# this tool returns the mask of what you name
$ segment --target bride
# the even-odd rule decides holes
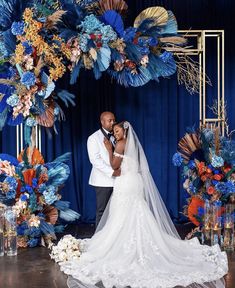
[[[114,125],[114,135],[117,141],[114,153],[108,140],[103,141],[109,153],[110,163],[115,170],[121,167],[121,176],[116,178],[113,193],[95,234],[92,238],[83,240],[84,250],[79,260],[73,260],[61,264],[61,269],[70,276],[67,283],[69,287],[90,288],[100,287],[111,288],[122,288],[126,287],[137,288],[168,288],[172,287],[207,288],[224,288],[225,284],[223,277],[228,272],[228,266],[226,253],[221,251],[219,245],[211,246],[201,245],[196,237],[191,240],[181,240],[169,216],[165,206],[150,174],[146,158],[141,145],[130,123],[122,122]]]

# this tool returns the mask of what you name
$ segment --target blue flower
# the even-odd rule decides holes
[[[211,181],[214,186],[217,185],[218,181],[217,180],[213,180]]]
[[[38,122],[37,122],[35,118],[31,117],[28,117],[26,121],[26,125],[30,127],[36,126]]]
[[[235,191],[235,183],[231,181],[227,181],[225,184],[227,189],[227,193],[234,193]]]
[[[35,188],[37,187],[38,183],[38,179],[37,178],[33,178],[32,181],[32,187]]]
[[[104,25],[102,24],[101,28],[100,26],[100,31],[102,35],[102,42],[105,44],[109,42],[110,41],[116,40],[117,38],[117,34],[110,25]]]
[[[216,167],[220,167],[224,166],[224,161],[222,157],[215,155],[214,156],[213,154],[211,163],[216,169]]]
[[[28,246],[32,248],[32,247],[36,247],[39,243],[39,239],[37,238],[32,238],[27,242]]]
[[[133,42],[136,32],[137,29],[133,27],[129,27],[126,29],[125,30],[123,34],[123,38],[125,42]]]
[[[57,199],[58,201],[58,198],[56,194],[56,187],[52,186],[49,186],[46,191],[43,192],[44,200],[45,198],[46,203],[50,205],[54,203]]]
[[[25,186],[22,186],[20,190],[20,192],[25,192],[26,191]]]
[[[201,217],[204,215],[204,208],[202,207],[198,207],[198,216]]]
[[[36,227],[30,227],[29,230],[29,236],[33,238],[36,237],[40,237],[41,233],[41,232],[40,228]]]
[[[197,188],[192,184],[194,183],[190,183],[189,185],[189,189],[193,194],[197,193]]]
[[[20,200],[23,201],[27,201],[28,197],[24,194],[20,196]]]
[[[167,63],[172,60],[173,56],[174,55],[170,52],[165,51],[159,56],[164,63]]]
[[[22,22],[18,22],[14,21],[12,24],[11,29],[12,34],[15,35],[22,35],[24,32],[24,22],[20,21]]]
[[[22,236],[27,234],[28,226],[26,222],[25,221],[23,222],[19,225],[17,227],[17,235],[21,235]]]
[[[218,182],[215,186],[215,187],[217,191],[223,193],[221,194],[226,194],[227,192],[227,188],[224,182]]]
[[[174,166],[179,166],[177,167],[181,166],[182,162],[183,162],[183,158],[182,158],[181,154],[177,153],[175,153],[172,158],[172,163],[173,161]]]
[[[8,105],[10,105],[12,107],[16,106],[19,102],[19,98],[16,94],[12,94],[6,101]]]
[[[195,162],[193,161],[195,160],[191,160],[189,161],[187,167],[188,165],[189,169],[193,170],[196,166]]]
[[[26,86],[30,86],[34,85],[36,81],[36,77],[35,77],[34,73],[33,73],[29,71],[26,72],[25,71],[21,77],[21,83]]]
[[[142,55],[147,55],[151,52],[150,51],[148,47],[141,47],[143,48],[139,49]]]
[[[33,49],[31,45],[26,41],[21,44],[24,46],[25,52],[27,54],[31,54],[33,51]]]
[[[33,189],[30,185],[26,184],[25,186],[25,190],[30,194],[34,193],[33,192]]]
[[[6,193],[6,197],[9,201],[9,199],[14,199],[16,194],[16,191],[11,190]]]
[[[148,40],[149,45],[152,46],[157,46],[158,42],[158,39],[153,37],[150,37]]]
[[[80,47],[83,52],[87,52],[88,50],[88,40],[87,36],[83,34],[83,35],[80,36],[79,41],[80,39],[79,43]]]
[[[14,191],[15,191],[18,185],[18,183],[16,179],[13,177],[9,176],[5,178],[4,183],[7,183],[9,188],[9,190]]]

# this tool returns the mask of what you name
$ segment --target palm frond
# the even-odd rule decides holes
[[[44,25],[46,29],[50,30],[58,28],[56,27],[58,23],[58,22],[62,22],[62,16],[67,12],[63,10],[59,10],[55,12],[52,15],[48,16],[46,21]]]

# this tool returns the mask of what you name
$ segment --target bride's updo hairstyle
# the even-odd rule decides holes
[[[113,125],[113,130],[115,126],[117,126],[123,129],[124,131],[124,140],[127,136],[129,127],[129,123],[126,121],[121,121],[123,122],[115,123]]]

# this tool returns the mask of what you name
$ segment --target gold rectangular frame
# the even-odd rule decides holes
[[[198,60],[200,73],[198,77],[200,77],[199,98],[199,114],[200,126],[204,126],[211,128],[215,127],[219,127],[223,136],[224,136],[225,126],[225,120],[224,81],[224,30],[180,30],[177,32],[186,38],[195,38],[196,47],[183,48],[174,52],[174,54],[185,54],[189,56],[198,56]],[[206,82],[207,77],[206,68],[206,50],[207,38],[217,37],[217,41],[217,95],[215,95],[215,100],[217,100],[217,108],[218,114],[213,118],[208,118],[206,117],[208,106],[207,107]]]

